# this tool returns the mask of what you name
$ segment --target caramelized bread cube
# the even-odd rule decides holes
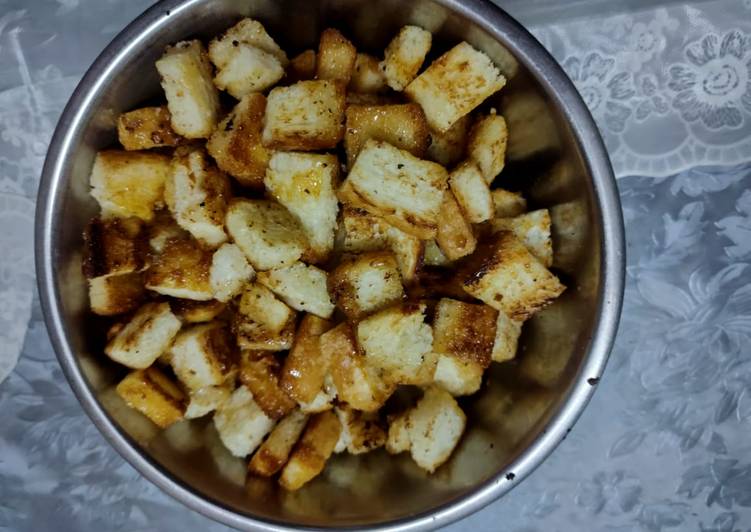
[[[116,392],[125,402],[128,406],[140,412],[161,428],[165,428],[182,419],[185,410],[184,403],[184,396],[181,390],[160,371],[153,367],[145,369],[139,369],[128,374],[116,387]]]

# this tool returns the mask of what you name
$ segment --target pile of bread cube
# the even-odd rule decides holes
[[[513,359],[523,322],[565,290],[552,272],[551,218],[546,210],[527,212],[524,198],[493,183],[505,167],[506,120],[492,108],[477,110],[507,82],[488,56],[463,41],[424,67],[432,46],[432,34],[414,25],[402,28],[385,50],[383,60],[361,52],[335,28],[323,31],[317,50],[307,50],[290,60],[258,20],[244,19],[207,45],[195,39],[170,46],[156,64],[167,104],[123,113],[117,122],[121,147],[97,153],[89,183],[102,211],[86,228],[83,271],[88,281],[92,312],[113,318],[104,353],[130,370],[116,388],[122,399],[160,427],[210,414],[223,444],[234,456],[249,457],[249,473],[269,477],[278,474],[281,486],[294,491],[318,475],[334,452],[365,453],[383,447],[390,453],[408,452],[420,467],[431,473],[449,458],[465,430],[466,418],[455,397],[477,393],[488,365]],[[421,392],[409,408],[394,412],[383,406],[405,386]]]

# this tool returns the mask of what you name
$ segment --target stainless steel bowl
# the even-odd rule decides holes
[[[621,211],[613,174],[601,137],[583,101],[563,71],[534,38],[504,12],[485,0],[316,0],[170,0],[155,5],[126,28],[98,58],[73,94],[53,137],[42,176],[36,219],[36,251],[39,288],[50,337],[66,375],[82,406],[114,448],[146,477],[189,507],[226,524],[243,529],[282,530],[294,527],[363,527],[382,530],[421,530],[445,525],[479,509],[501,496],[528,475],[564,438],[593,393],[614,340],[621,305],[624,273],[624,242]],[[464,39],[489,54],[512,80],[494,104],[505,114],[510,126],[508,166],[498,181],[524,191],[533,206],[550,207],[555,222],[555,268],[569,288],[560,300],[529,322],[523,335],[521,352],[516,362],[493,366],[483,392],[462,402],[469,416],[468,431],[451,461],[432,476],[423,475],[406,456],[391,458],[381,451],[360,457],[336,456],[322,476],[298,493],[285,493],[269,481],[244,482],[244,464],[223,451],[210,424],[198,422],[180,424],[162,433],[124,405],[111,390],[123,372],[103,356],[103,322],[88,314],[86,288],[79,264],[83,225],[98,209],[89,194],[88,177],[95,152],[114,143],[116,116],[161,93],[154,63],[167,44],[193,36],[209,37],[232,24],[241,16],[259,17],[290,52],[313,46],[320,31],[330,24],[341,28],[365,49],[378,53],[402,24],[415,23],[435,32],[437,50]]]

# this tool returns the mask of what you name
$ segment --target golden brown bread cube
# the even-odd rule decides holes
[[[302,437],[296,446],[283,470],[279,480],[282,487],[291,491],[296,490],[320,474],[333,451],[339,438],[341,430],[341,423],[333,412],[328,411],[312,416],[308,422]]]
[[[438,360],[434,374],[434,382],[436,386],[448,392],[453,396],[462,396],[471,395],[475,393],[481,388],[483,375],[485,370],[482,366],[474,361],[461,359],[448,355],[438,355]]]
[[[97,153],[90,177],[91,193],[101,207],[103,216],[129,217],[134,216],[148,222],[153,219],[156,209],[162,206],[165,182],[171,170],[170,158],[159,153],[139,152],[128,152],[116,150],[105,150]]]
[[[121,218],[105,219],[96,216],[89,222],[84,230],[83,239],[84,243],[82,271],[87,279],[98,277],[133,273],[142,271],[147,265],[146,245],[142,233],[142,222],[136,218],[119,219]]]
[[[301,403],[311,403],[323,387],[325,378],[330,366],[330,353],[322,354],[320,347],[320,336],[331,328],[331,322],[311,314],[306,314],[302,319],[296,333],[292,348],[285,361],[281,379],[281,386],[292,398]]]
[[[309,312],[325,319],[329,318],[334,310],[334,305],[330,298],[327,288],[327,272],[316,267],[299,262],[290,266],[258,273],[257,282],[265,286],[271,290],[286,303],[295,310]]]
[[[348,257],[329,274],[328,284],[329,292],[338,306],[350,320],[356,320],[400,301],[405,296],[398,268],[398,264],[393,254],[389,252],[377,251]]]
[[[301,81],[314,79],[316,72],[316,52],[311,49],[302,52],[290,60],[287,70],[287,81],[290,83],[295,83]]]
[[[236,244],[224,243],[213,253],[210,274],[210,283],[214,297],[221,302],[227,302],[240,293],[246,283],[254,277],[255,273],[241,250]]]
[[[233,321],[233,328],[237,336],[238,344],[242,349],[255,350],[279,351],[290,348],[294,336],[295,314],[287,305],[277,299],[269,289],[257,283],[248,283],[239,299]]]
[[[282,370],[282,366],[274,355],[264,353],[259,356],[253,352],[243,352],[241,356],[239,376],[239,380],[252,392],[254,399],[269,418],[277,420],[285,416],[297,406],[296,402],[287,394],[280,384],[280,378]]]
[[[346,110],[346,128],[344,143],[347,156],[348,167],[351,169],[360,151],[367,140],[372,139],[386,142],[396,147],[407,151],[416,157],[423,157],[429,143],[429,131],[424,113],[418,104],[406,104],[380,105],[349,105]]]
[[[206,323],[211,321],[218,317],[226,308],[225,304],[216,300],[200,301],[196,301],[185,299],[174,299],[170,302],[170,306],[173,312],[179,319],[185,323]]]
[[[511,318],[517,320],[524,320],[552,302],[556,298],[562,294],[565,288],[553,274],[529,252],[522,242],[510,232],[502,232],[497,235],[488,252],[479,265],[464,281],[464,290],[497,310],[504,312]]]
[[[171,147],[176,146],[183,142],[183,138],[172,129],[170,112],[166,106],[159,106],[155,107],[145,107],[121,114],[118,118],[118,140],[126,151],[142,150],[163,147]]]
[[[386,432],[382,426],[377,414],[360,412],[342,404],[334,410],[342,426],[341,433],[334,452],[339,453],[346,451],[354,455],[367,453],[383,446],[386,441]]]
[[[440,132],[445,132],[458,120],[469,113],[487,98],[505,86],[506,80],[487,55],[475,49],[466,42],[462,42],[437,59],[405,88],[405,93],[411,100],[420,104],[423,108],[431,128]]]
[[[216,161],[219,168],[233,177],[244,187],[263,188],[263,180],[271,155],[270,151],[261,144],[261,135],[266,105],[266,99],[264,95],[259,93],[250,93],[244,97],[220,123],[209,139],[207,146],[207,151]]]
[[[453,170],[449,178],[449,186],[456,200],[464,213],[467,220],[472,223],[481,223],[491,219],[494,213],[494,207],[490,189],[477,165],[471,161],[467,161]]]
[[[155,258],[150,268],[145,274],[146,288],[161,294],[177,298],[189,299],[199,301],[208,301],[213,299],[213,292],[210,285],[210,270],[212,258],[212,252],[203,249],[193,241],[187,240],[170,240],[166,244],[162,253]]]
[[[237,367],[237,351],[228,329],[223,323],[216,322],[212,323],[195,325],[181,331],[176,337],[170,349],[170,363],[177,377],[191,392],[195,392],[202,388],[221,385],[234,375]]]
[[[180,42],[173,46],[168,46],[164,54],[156,63],[156,67],[161,77],[161,83],[164,90],[171,118],[172,127],[175,132],[189,139],[209,138],[219,119],[220,104],[218,92],[212,81],[212,68],[203,44],[198,40]]]
[[[286,87],[276,87],[268,94],[264,128],[262,135],[262,141],[265,147],[282,150],[314,151],[335,148],[344,135],[345,86],[340,82],[325,80],[301,81]]]
[[[232,455],[238,457],[244,457],[252,453],[261,443],[263,439],[274,427],[275,421],[268,417],[254,400],[253,395],[247,387],[240,385],[232,394],[228,400],[221,404],[214,414],[213,421],[222,442]]]
[[[527,203],[524,197],[519,193],[501,189],[493,189],[491,193],[494,205],[494,214],[496,218],[506,218],[518,216],[525,213],[527,209]]]
[[[549,268],[553,263],[553,245],[551,233],[552,224],[550,214],[547,209],[541,209],[511,218],[498,218],[492,221],[492,231],[511,231],[543,265]]]
[[[450,265],[451,261],[446,257],[437,244],[435,240],[430,240],[425,242],[424,258],[423,259],[425,266],[445,267]]]
[[[347,91],[354,93],[367,94],[376,94],[382,92],[387,88],[385,76],[379,65],[378,59],[368,54],[362,53],[358,53],[356,59],[354,68]]]
[[[441,205],[438,228],[435,239],[438,246],[445,256],[451,261],[457,260],[473,253],[478,245],[471,225],[465,218],[453,194],[447,190]]]
[[[189,393],[189,398],[184,417],[189,420],[205,416],[220,407],[225,401],[229,399],[234,390],[235,386],[234,379],[230,379],[230,382],[215,386],[208,386]]]
[[[149,223],[146,233],[150,249],[154,253],[159,254],[163,252],[164,247],[169,240],[176,239],[191,239],[190,234],[179,226],[175,221],[170,212],[166,209],[161,209],[156,213],[153,221]]]
[[[128,312],[137,308],[144,298],[144,285],[142,273],[135,273],[96,277],[88,280],[90,308],[94,314],[105,316],[111,316]]]
[[[248,466],[249,472],[256,475],[267,477],[274,475],[285,465],[295,445],[304,431],[309,416],[298,409],[291,412],[276,425],[268,437],[255,453]]]
[[[164,374],[154,366],[146,369],[133,371],[126,376],[116,387],[117,394],[123,399],[128,406],[140,412],[161,428],[165,428],[182,419],[185,408],[184,403],[184,393]]]
[[[422,239],[432,238],[436,235],[440,208],[447,185],[448,174],[444,168],[434,163],[422,160],[385,142],[373,140],[368,140],[360,152],[347,178],[339,191],[339,201],[364,209],[372,214],[383,217],[387,222],[404,231]]]
[[[233,323],[233,329],[235,333],[238,346],[243,350],[276,351],[284,351],[290,349],[294,338],[295,328],[295,320],[291,319],[279,333],[272,333],[262,325],[255,322],[249,322],[238,320]]]
[[[436,307],[433,328],[433,339],[432,348],[434,352],[477,363],[484,369],[490,365],[496,330],[496,324],[498,312],[489,306],[481,304],[472,304],[447,298],[442,298]]]
[[[181,323],[172,313],[168,303],[147,303],[140,308],[125,326],[121,328],[107,344],[104,351],[114,361],[134,369],[143,369],[152,365],[162,353],[168,349],[173,339],[180,329]]]
[[[432,45],[432,36],[430,32],[414,25],[408,25],[401,28],[397,36],[390,42],[385,51],[385,60],[380,64],[390,88],[401,92],[417,75]]]
[[[492,360],[495,362],[504,362],[512,359],[515,357],[522,328],[522,322],[510,318],[503,312],[499,312],[496,324],[496,333],[492,353]]]
[[[505,166],[506,147],[508,139],[508,131],[505,119],[491,111],[489,115],[482,117],[475,122],[469,134],[467,149],[468,158],[475,162],[478,166],[487,183],[491,184],[496,177],[501,173]]]
[[[283,65],[287,65],[287,57],[285,53],[268,33],[264,27],[259,21],[249,18],[244,18],[217,37],[210,42],[211,53],[216,58],[219,63],[225,63],[229,61],[234,53],[234,49],[241,44],[249,45],[264,51],[274,56]]]
[[[340,81],[348,85],[354,69],[357,53],[355,46],[341,34],[338,30],[331,28],[327,28],[322,33],[320,38],[317,59],[317,79]]]
[[[430,131],[430,144],[426,153],[426,158],[436,162],[448,168],[452,167],[463,159],[466,151],[467,139],[472,117],[471,115],[466,115],[454,123],[446,132]]]

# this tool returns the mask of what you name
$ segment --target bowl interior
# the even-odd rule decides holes
[[[505,482],[509,468],[547,428],[550,420],[567,401],[574,386],[591,375],[582,375],[603,305],[603,278],[601,261],[605,247],[601,205],[579,133],[573,130],[554,91],[530,62],[532,56],[511,52],[523,30],[506,21],[506,31],[489,32],[490,23],[506,19],[486,2],[370,0],[195,0],[158,6],[117,42],[124,48],[110,48],[90,76],[97,76],[96,83],[76,96],[80,108],[61,160],[61,179],[48,199],[53,205],[50,241],[54,284],[64,335],[90,390],[120,433],[154,466],[201,497],[239,514],[281,524],[317,526],[366,526],[427,514],[489,482]],[[481,393],[461,401],[469,419],[467,432],[453,458],[433,476],[424,475],[407,456],[388,457],[383,450],[359,457],[335,456],[321,476],[297,493],[287,493],[265,479],[245,482],[245,463],[224,451],[211,424],[204,421],[184,422],[162,432],[124,405],[112,390],[124,372],[103,355],[104,323],[87,312],[86,285],[80,269],[82,227],[98,209],[89,194],[88,179],[95,152],[114,143],[116,116],[161,95],[154,63],[166,45],[190,37],[210,38],[245,15],[259,18],[290,55],[315,46],[317,37],[326,26],[337,26],[363,50],[379,55],[400,26],[411,22],[434,32],[434,55],[463,39],[489,54],[511,80],[493,104],[507,117],[510,133],[507,167],[495,184],[523,191],[533,208],[550,208],[554,223],[555,271],[569,288],[561,299],[526,324],[517,361],[493,366]]]

